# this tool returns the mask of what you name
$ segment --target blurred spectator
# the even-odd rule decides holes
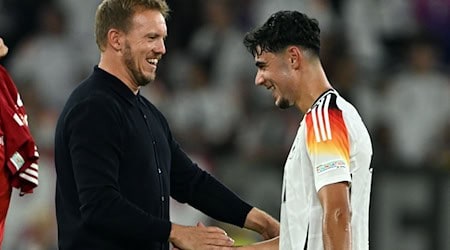
[[[247,74],[251,71],[252,63],[251,58],[242,56],[246,51],[242,43],[243,33],[235,25],[234,6],[232,0],[210,0],[204,2],[202,16],[204,17],[203,24],[194,31],[192,38],[189,43],[188,52],[188,56],[201,63],[208,73],[212,86],[218,86],[223,89],[233,91],[241,74]]]
[[[191,0],[187,1],[171,0],[167,0],[168,4],[171,8],[170,16],[167,21],[168,29],[170,32],[167,40],[166,47],[173,49],[180,49],[185,50],[192,35],[195,29],[199,26],[202,21],[202,9],[207,1],[201,0]]]
[[[65,12],[65,26],[66,39],[72,43],[74,50],[78,53],[76,55],[79,65],[80,74],[84,76],[90,73],[94,64],[98,62],[99,56],[98,49],[95,42],[94,27],[93,22],[94,24],[95,12],[97,7],[101,0],[55,0]]]
[[[427,162],[431,163],[432,166],[440,169],[446,171],[450,172],[450,120],[443,127],[440,131],[436,131],[433,138],[435,142],[430,150],[430,153]]]
[[[404,48],[407,47],[408,42],[419,30],[417,21],[414,17],[413,1],[395,0],[383,0],[377,1],[377,5],[373,7],[370,11],[377,10],[377,18],[375,22],[379,25],[379,33],[374,38],[378,40],[381,39],[381,43],[384,47],[384,53],[385,57],[383,63],[388,65],[382,65],[389,67],[403,62],[401,60],[404,52]],[[367,23],[367,21],[360,19],[361,22]]]
[[[3,38],[8,45],[11,50],[15,51],[15,48],[20,41],[34,32],[37,28],[36,22],[38,13],[38,9],[48,4],[51,0],[42,0],[38,1],[30,0],[17,1],[13,0],[0,0],[0,33]],[[5,60],[9,58],[8,54]]]
[[[21,42],[14,54],[10,59],[9,67],[13,76],[16,80],[18,87],[27,88],[31,87],[41,99],[44,108],[59,111],[67,97],[77,80],[81,78],[80,59],[74,45],[74,41],[67,37],[66,28],[66,18],[65,13],[61,8],[56,5],[46,5],[39,10],[38,29],[35,34]]]
[[[450,34],[449,30],[450,24],[450,0],[415,0],[414,3],[416,17],[423,30],[424,30],[433,36],[439,42],[443,49],[442,51],[443,55],[442,59],[448,64],[450,63]]]
[[[276,1],[270,0],[261,0],[257,1],[254,1],[254,9],[257,10],[251,13],[254,14],[254,20],[257,25],[262,24],[268,18],[270,14],[278,10],[297,10],[301,11],[309,16],[313,17],[319,21],[319,26],[321,30],[321,35],[326,35],[331,32],[334,28],[338,28],[340,21],[337,14],[338,11],[334,8],[333,0],[280,0]]]
[[[348,40],[348,44],[352,51],[349,51],[361,65],[361,70],[368,72],[373,72],[379,68],[383,62],[384,56],[385,56],[381,42],[381,29],[379,20],[381,19],[379,5],[379,1],[363,0],[348,0],[343,2],[343,19],[344,27],[343,31]],[[338,33],[338,37],[342,38],[342,36]]]
[[[393,146],[395,152],[406,165],[412,167],[418,167],[422,165],[429,154],[435,143],[433,137],[436,131],[442,131],[445,124],[450,118],[450,89],[449,79],[439,71],[436,49],[431,42],[420,37],[412,42],[409,47],[408,53],[405,59],[406,67],[392,77],[389,81],[387,92],[384,101],[384,106],[383,113],[385,118],[384,122],[391,130]]]
[[[240,104],[239,100],[228,94],[222,89],[212,85],[208,73],[202,64],[197,64],[193,63],[186,78],[186,86],[175,93],[173,97],[176,101],[169,112],[172,125],[183,145],[188,145],[195,151],[206,151],[210,153],[224,153],[217,151],[224,150],[229,143],[235,131],[236,125],[241,116],[240,111]],[[197,138],[192,141],[192,137]]]

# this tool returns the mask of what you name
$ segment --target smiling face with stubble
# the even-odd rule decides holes
[[[134,14],[132,21],[132,28],[125,34],[124,38],[123,61],[132,80],[138,86],[144,86],[155,80],[158,61],[159,61],[166,52],[165,45],[165,39],[167,35],[167,29],[165,20],[162,14],[156,10],[143,10]]]
[[[257,68],[257,71],[255,79],[255,84],[258,86],[262,86],[271,91],[277,107],[284,109],[291,107],[294,103],[295,99],[294,96],[295,92],[292,77],[292,69],[289,63],[289,55],[285,51],[274,53],[259,50],[255,57],[255,64]]]

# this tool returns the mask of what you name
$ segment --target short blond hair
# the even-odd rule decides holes
[[[132,17],[137,10],[145,10],[149,9],[153,10],[157,10],[166,18],[169,16],[170,9],[165,0],[103,0],[97,9],[95,19],[95,33],[97,45],[100,51],[104,51],[106,44],[108,31],[113,28],[126,32],[130,29]]]

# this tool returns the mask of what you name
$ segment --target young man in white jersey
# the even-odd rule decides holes
[[[368,225],[371,178],[370,164],[372,155],[371,141],[367,130],[355,108],[338,94],[328,81],[319,58],[320,44],[320,31],[317,21],[297,11],[281,11],[272,15],[263,26],[246,34],[244,44],[254,57],[257,70],[255,84],[266,88],[272,92],[277,107],[284,109],[294,106],[304,114],[284,168],[281,213],[281,231],[279,237],[253,245],[241,247],[243,249],[322,250],[320,249],[361,250],[368,249]]]

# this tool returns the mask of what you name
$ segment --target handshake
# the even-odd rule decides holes
[[[169,239],[174,247],[172,250],[200,250],[204,249],[219,250],[234,250],[238,249],[243,250],[273,250],[278,249],[279,222],[267,214],[258,209],[253,208],[248,215],[244,227],[259,233],[265,241],[246,246],[234,246],[234,240],[228,236],[226,232],[222,229],[217,227],[207,227],[200,222],[196,226],[184,226],[173,224]]]

